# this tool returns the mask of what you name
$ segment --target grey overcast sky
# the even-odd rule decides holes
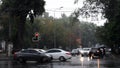
[[[83,6],[83,1],[85,0],[79,0],[78,3],[74,4],[74,1],[76,0],[44,0],[46,1],[46,5],[45,6],[46,12],[48,12],[50,16],[57,17],[57,18],[61,17],[61,13],[62,15],[63,13],[67,15],[68,17],[73,11],[74,13],[74,10]],[[101,20],[101,18],[97,19],[100,21],[94,21],[90,19],[81,18],[80,16],[80,21],[85,21],[92,22],[98,25],[99,26],[103,25],[106,20]],[[61,9],[61,7],[62,7],[62,8]]]
[[[83,0],[80,0],[79,3],[80,4],[74,4],[74,0],[44,0],[46,1],[46,5],[45,6],[46,12],[50,12],[48,13],[53,16],[53,15],[56,17],[61,17],[61,14],[64,13],[68,16],[73,12],[75,12],[73,11],[79,7],[82,7],[83,3]],[[62,8],[61,9],[61,7],[62,7]],[[54,14],[55,12],[55,15]]]

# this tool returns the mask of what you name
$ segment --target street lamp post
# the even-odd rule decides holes
[[[54,28],[53,33],[54,31],[53,41],[53,45],[54,49],[56,46],[56,24],[54,24]],[[61,8],[58,8],[54,10],[48,10],[46,11],[50,11],[54,12],[53,17],[54,15],[53,21],[55,21],[55,13],[56,11],[59,12],[59,11],[56,10],[59,10],[63,8],[64,7],[59,7]],[[62,13],[66,12],[70,12],[70,13],[74,11],[60,11],[60,12],[64,12]],[[69,44],[70,46],[71,49],[71,44],[72,38],[69,40],[70,42]],[[71,31],[72,29],[72,24],[71,26]]]
[[[54,48],[56,48],[56,23],[54,23]],[[60,10],[64,7],[61,7],[54,10],[54,16],[53,20],[55,21],[55,14],[56,10]]]

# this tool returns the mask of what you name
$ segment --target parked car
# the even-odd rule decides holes
[[[105,50],[106,54],[111,54],[111,48],[106,48]]]
[[[74,49],[71,51],[71,55],[74,56],[81,54],[80,53],[78,49]]]
[[[65,61],[71,58],[72,57],[70,52],[66,51],[62,49],[58,49],[54,48],[56,49],[50,49],[47,51],[45,52],[53,57],[51,58],[53,59],[63,61]]]
[[[20,62],[25,63],[27,61],[34,61],[43,62],[47,62],[51,61],[51,56],[47,54],[41,52],[35,49],[23,49],[19,51],[14,53],[13,59]]]
[[[101,52],[100,48],[91,48],[90,52],[89,53],[89,57],[92,58],[102,58],[102,50]]]
[[[89,52],[90,52],[91,48],[83,48],[81,51],[81,55],[83,55],[84,57],[84,55],[88,56]]]

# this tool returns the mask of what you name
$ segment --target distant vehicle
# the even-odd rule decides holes
[[[91,48],[91,49],[89,53],[89,57],[92,58],[101,58],[102,56],[102,50],[101,52],[100,48]]]
[[[58,49],[54,48],[56,49],[50,49],[47,51],[45,52],[53,57],[51,58],[53,59],[63,61],[67,61],[65,60],[71,59],[72,55],[71,57],[71,53],[62,49]]]
[[[42,53],[35,49],[23,49],[19,51],[14,53],[13,59],[22,63],[25,63],[27,61],[32,61],[45,62],[50,62],[51,60],[51,56],[44,53]]]
[[[71,52],[72,57],[73,56],[81,54],[80,53],[78,49],[73,49]]]
[[[81,55],[82,48],[77,48],[77,51],[78,49]]]
[[[86,57],[89,53],[91,49],[92,48],[83,48],[81,51],[81,55],[86,55]]]
[[[109,52],[110,53],[111,52],[111,48],[107,48],[105,49],[106,53]]]

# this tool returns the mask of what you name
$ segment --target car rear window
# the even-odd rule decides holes
[[[60,50],[51,50],[47,51],[47,53],[50,53],[61,52]]]

